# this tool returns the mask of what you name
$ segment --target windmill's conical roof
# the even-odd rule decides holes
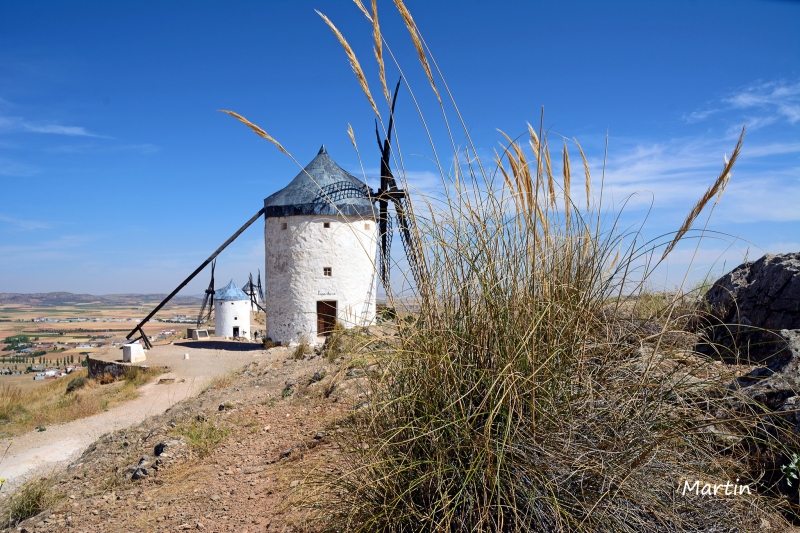
[[[249,296],[246,294],[231,280],[228,285],[223,288],[216,290],[214,294],[214,299],[221,301],[233,301],[250,300]]]
[[[284,188],[265,199],[265,217],[319,214],[317,215],[374,216],[373,206],[369,198],[369,190],[366,184],[340,167],[328,154],[323,145],[314,159]]]

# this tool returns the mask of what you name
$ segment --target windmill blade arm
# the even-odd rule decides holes
[[[393,197],[394,204],[399,226],[400,226],[401,241],[414,277],[418,287],[421,287],[425,280],[425,276],[423,263],[424,259],[421,247],[417,239],[417,235],[413,223],[413,217],[409,216],[408,210],[404,204],[405,194],[401,197]]]
[[[402,81],[402,75],[399,79],[395,88],[390,111],[390,117],[388,129],[387,134],[387,143],[391,144],[391,138],[393,126],[394,116],[394,112],[398,94],[401,81]]]
[[[264,208],[262,208],[235,233],[226,241],[222,245],[187,278],[175,289],[144,319],[125,337],[129,340],[146,323],[198,274],[210,263],[232,242],[253,223],[264,214]]]
[[[208,303],[208,294],[206,293],[202,304],[201,309],[198,315],[197,324],[196,324],[199,329],[201,325],[204,321],[203,318],[204,316],[206,307]]]

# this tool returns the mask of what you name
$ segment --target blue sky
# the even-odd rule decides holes
[[[284,186],[299,170],[291,160],[218,109],[234,109],[263,127],[305,165],[324,143],[337,163],[360,175],[360,166],[346,133],[348,122],[354,128],[368,176],[378,174],[372,114],[338,43],[313,10],[327,14],[350,41],[380,102],[370,25],[350,1],[339,0],[281,2],[0,2],[0,292],[70,291],[95,293],[168,292],[259,208],[264,198]],[[635,193],[625,221],[641,219],[653,201],[646,232],[651,236],[676,229],[691,206],[718,173],[743,123],[749,124],[742,156],[710,227],[745,240],[706,242],[690,276],[737,265],[749,246],[749,256],[800,250],[800,14],[800,3],[775,1],[613,2],[406,2],[453,93],[480,154],[488,158],[500,140],[498,128],[514,136],[525,133],[527,122],[538,124],[542,105],[551,134],[579,138],[598,177],[607,131],[609,146],[606,181],[616,203]],[[403,24],[391,1],[378,1],[382,30],[428,117],[437,142],[446,143],[438,111]],[[435,192],[437,181],[428,146],[407,92],[401,92],[397,121],[410,183],[423,191]],[[220,284],[263,268],[263,226],[257,224],[220,256],[217,268]],[[666,277],[679,283],[692,251],[680,248],[671,258]],[[208,282],[204,273],[184,292],[199,294]],[[387,68],[388,79],[397,80],[397,69]]]

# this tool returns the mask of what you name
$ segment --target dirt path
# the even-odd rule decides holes
[[[2,493],[8,494],[33,476],[61,470],[80,455],[89,445],[108,432],[129,427],[142,421],[151,416],[162,413],[177,402],[196,395],[205,388],[212,379],[222,376],[255,360],[271,360],[283,354],[284,349],[261,350],[258,345],[244,345],[235,342],[237,350],[218,350],[223,345],[194,344],[187,342],[179,345],[157,346],[148,352],[148,364],[170,366],[170,372],[141,387],[137,398],[98,414],[71,422],[47,427],[44,432],[33,431],[11,439],[0,439],[0,450],[7,452],[0,462],[0,477],[7,479]],[[159,378],[176,378],[173,384],[158,384]],[[189,354],[189,359],[184,359],[184,354]]]
[[[321,475],[335,467],[341,452],[335,436],[345,431],[339,424],[348,417],[356,402],[364,401],[364,373],[348,372],[343,358],[330,362],[314,353],[296,360],[288,350],[270,351],[266,356],[255,358],[241,373],[227,381],[214,383],[205,392],[178,403],[167,412],[100,438],[57,479],[50,492],[62,496],[51,508],[6,530],[33,533],[149,533],[191,530],[218,533],[308,532],[319,530],[308,521],[308,509],[296,504],[317,487]],[[196,436],[191,438],[181,430],[200,425],[214,430],[203,434],[208,435],[224,430],[224,437],[209,449],[197,446],[209,442]],[[134,476],[140,468],[146,470],[136,480]],[[166,443],[166,451],[154,451]]]

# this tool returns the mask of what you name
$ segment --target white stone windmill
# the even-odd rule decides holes
[[[142,326],[243,232],[259,218],[265,216],[265,293],[266,335],[280,344],[319,343],[338,323],[347,328],[371,324],[375,319],[377,279],[388,288],[392,228],[388,205],[393,204],[404,251],[417,286],[422,286],[425,278],[424,256],[417,241],[406,193],[397,187],[389,165],[394,106],[399,82],[392,101],[392,115],[385,140],[377,139],[381,153],[380,189],[373,191],[362,181],[344,170],[332,160],[323,146],[315,158],[284,188],[265,199],[263,207],[221,246],[127,335],[128,340],[138,334],[149,348]],[[238,115],[230,113],[258,132],[262,131]],[[212,282],[206,294],[214,294],[212,266]],[[217,316],[218,337],[222,333]],[[206,319],[202,311],[198,322]]]
[[[265,289],[266,335],[276,342],[295,344],[301,342],[316,344],[322,335],[329,333],[337,321],[346,328],[371,324],[375,318],[377,279],[376,256],[378,233],[375,210],[366,184],[337,165],[322,146],[315,158],[283,189],[265,199]]]
[[[216,337],[251,339],[250,315],[251,305],[251,298],[231,280],[228,285],[214,292],[215,333]]]

